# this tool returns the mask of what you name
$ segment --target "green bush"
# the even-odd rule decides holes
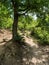
[[[31,33],[31,35],[38,39],[40,42],[40,43],[45,44],[49,44],[49,35],[48,31],[45,31],[47,30],[40,28],[42,27],[37,27],[33,28],[33,31]]]
[[[12,24],[13,22],[11,18],[7,18],[9,19],[5,18],[1,20],[0,24],[0,28],[8,28],[8,29],[12,28]]]

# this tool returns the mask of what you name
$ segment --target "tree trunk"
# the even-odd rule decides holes
[[[11,0],[13,6],[14,16],[13,26],[12,30],[13,40],[15,41],[17,36],[17,32],[18,22],[18,10],[17,12],[18,8],[18,4],[13,0]]]
[[[14,17],[13,28],[12,32],[13,34],[13,40],[16,40],[17,33],[18,21],[18,14],[15,7],[14,8]]]

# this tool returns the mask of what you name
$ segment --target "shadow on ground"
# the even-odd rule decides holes
[[[2,54],[0,54],[0,65],[49,65],[49,47],[45,47],[39,46],[38,47],[34,46],[30,46],[29,44],[22,42],[20,43],[12,42],[12,40],[8,40],[10,41],[6,41],[4,47],[3,45],[4,49],[2,52]]]

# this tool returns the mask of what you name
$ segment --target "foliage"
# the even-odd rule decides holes
[[[10,28],[8,29],[12,28],[12,19],[10,18],[6,19],[5,17],[1,22],[0,24],[0,28]]]
[[[49,44],[49,23],[48,23],[49,21],[45,21],[44,24],[40,20],[37,26],[34,27],[33,28],[31,33],[31,35],[35,36],[35,38],[37,38],[40,41],[40,43],[42,43],[42,44]],[[39,23],[43,25],[39,25]],[[44,20],[43,20],[44,21]],[[44,24],[45,24],[45,25]]]
[[[36,27],[34,26],[38,25],[38,22],[35,21],[31,15],[31,17],[29,16],[23,16],[22,18],[22,16],[19,18],[18,29],[22,31],[28,30],[32,30],[32,27]]]
[[[12,21],[13,23],[11,16],[10,18],[8,10],[1,2],[0,4],[0,8],[1,6],[0,11],[0,28],[11,28],[12,26]]]
[[[0,8],[1,6],[0,11],[0,28],[10,28],[12,26],[12,22],[14,22],[11,20],[16,19],[17,19],[17,18],[12,14],[16,12],[16,14],[18,14],[18,20],[19,18],[18,22],[19,20],[18,25],[18,29],[23,30],[23,31],[26,30],[32,31],[32,35],[33,35],[39,39],[41,40],[41,42],[47,43],[48,42],[49,44],[49,0],[1,0],[0,3]],[[37,18],[35,21],[33,18],[33,17],[35,14]],[[21,39],[22,38],[17,35],[16,39],[20,39],[19,38]],[[16,22],[18,21],[13,20]],[[15,27],[14,26],[14,28],[15,28]],[[17,27],[16,26],[16,28],[17,28]]]
[[[29,23],[28,23],[25,18],[23,18],[21,19],[20,17],[18,26],[21,31],[22,31],[26,30],[31,31],[31,35],[38,39],[39,42],[43,44],[49,44],[49,16],[47,15],[43,21],[41,17],[40,19],[40,17],[35,20],[32,18],[32,21],[31,19]],[[28,20],[29,20],[29,19],[28,18]]]

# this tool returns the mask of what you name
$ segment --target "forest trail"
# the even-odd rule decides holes
[[[47,46],[40,46],[36,43],[33,41],[35,40],[30,37],[28,37],[24,36],[25,42],[25,44],[21,45],[17,45],[17,42],[15,45],[13,42],[9,41],[12,37],[12,35],[10,31],[8,30],[0,30],[0,65],[49,65],[49,46],[45,45]]]

